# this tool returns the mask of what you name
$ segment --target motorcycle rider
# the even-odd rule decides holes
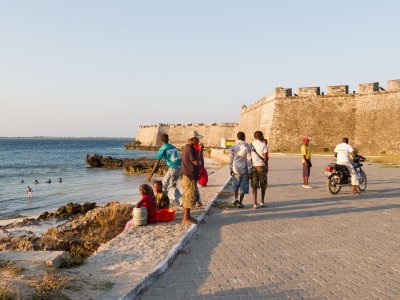
[[[349,139],[346,137],[344,137],[341,143],[336,146],[334,150],[335,154],[334,155],[337,159],[337,164],[346,166],[346,167],[350,173],[351,177],[352,189],[352,194],[360,194],[359,189],[358,190],[359,183],[357,178],[356,171],[353,166],[350,159],[350,155],[352,156],[354,155],[354,151],[353,147],[349,144]]]

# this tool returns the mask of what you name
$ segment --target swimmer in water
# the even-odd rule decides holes
[[[32,198],[32,194],[33,190],[30,186],[28,186],[27,193],[28,198]]]

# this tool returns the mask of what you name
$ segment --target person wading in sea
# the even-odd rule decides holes
[[[27,196],[28,198],[32,198],[32,194],[33,190],[29,185],[27,188]]]

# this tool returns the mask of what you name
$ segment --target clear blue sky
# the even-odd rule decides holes
[[[290,87],[295,90],[302,86],[321,86],[323,92],[327,85],[350,84],[350,90],[356,90],[358,83],[379,81],[384,88],[387,80],[400,78],[400,1],[284,1],[93,1],[8,1],[0,1],[0,136],[135,136],[138,124],[209,122],[238,122],[241,104],[249,104],[272,92],[276,86]]]

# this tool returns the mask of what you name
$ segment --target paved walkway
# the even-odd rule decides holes
[[[313,159],[311,184],[317,188],[308,191],[301,187],[301,170],[298,157],[275,156],[271,158],[270,185],[267,196],[268,208],[252,210],[250,197],[245,198],[246,209],[212,209],[206,224],[200,226],[196,235],[177,258],[169,270],[160,277],[139,299],[400,299],[400,169],[390,168],[381,168],[377,165],[366,165],[365,169],[369,180],[367,192],[361,196],[352,196],[349,188],[345,188],[335,197],[326,192],[323,167],[330,159],[321,157]]]

